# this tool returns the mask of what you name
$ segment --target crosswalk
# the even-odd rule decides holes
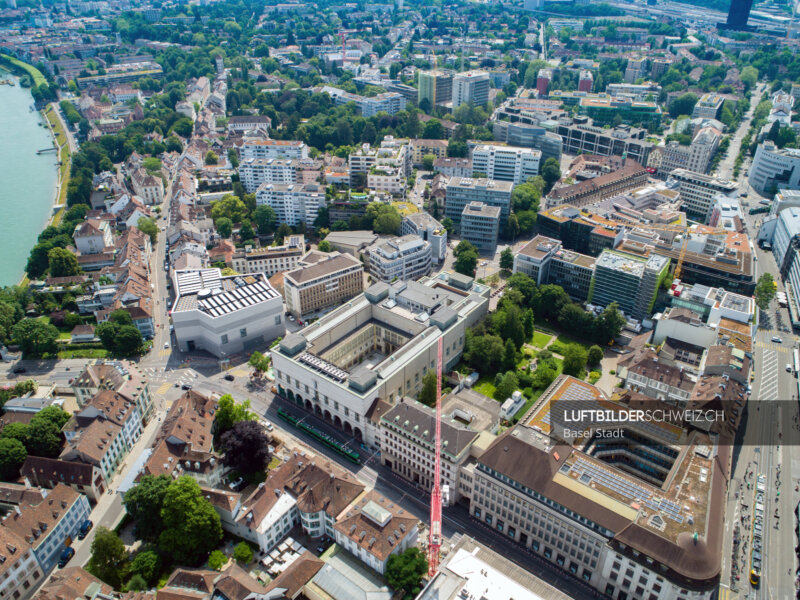
[[[171,349],[167,348],[164,348],[159,351],[159,356],[167,356],[171,354]]]
[[[718,597],[717,595],[718,600],[731,600],[737,596],[727,585],[721,584],[718,591]]]
[[[778,364],[778,352],[774,349],[765,349],[762,353],[762,359],[760,372],[761,376],[758,399],[763,401],[766,400],[774,400],[778,398],[778,379],[779,375]]]
[[[157,389],[155,393],[159,395],[163,395],[169,390],[171,386],[169,382],[165,382]]]
[[[773,350],[780,353],[791,354],[792,350],[782,345],[770,342],[764,342],[758,341],[754,343],[757,348],[761,348],[767,350]]]

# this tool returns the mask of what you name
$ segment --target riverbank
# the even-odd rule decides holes
[[[0,54],[0,65],[4,66],[17,75],[24,74],[29,76],[34,86],[38,86],[47,81],[43,74],[36,67],[5,54]]]

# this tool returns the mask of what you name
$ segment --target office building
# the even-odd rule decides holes
[[[236,251],[231,258],[231,267],[237,272],[243,274],[263,273],[270,277],[279,272],[296,269],[305,253],[305,246],[304,235],[292,235],[284,238],[284,244],[277,246],[268,246],[257,248],[248,245],[242,250]]]
[[[318,414],[345,432],[373,447],[380,442],[380,433],[370,418],[374,410],[394,403],[404,396],[416,396],[421,388],[423,375],[436,367],[438,339],[443,339],[443,369],[450,369],[457,363],[463,350],[465,331],[487,313],[490,288],[458,274],[441,273],[435,277],[425,278],[419,282],[398,282],[391,286],[382,282],[374,284],[361,295],[322,317],[310,326],[286,336],[272,352],[273,367],[279,394],[293,402],[301,409]]]
[[[645,101],[658,99],[662,89],[662,87],[651,81],[647,81],[640,84],[630,83],[611,83],[606,86],[606,92],[609,96],[618,97],[628,97],[635,100]]]
[[[583,92],[591,92],[592,90],[594,80],[592,72],[584,69],[585,70],[581,70],[579,77],[578,91]]]
[[[315,251],[304,258],[298,269],[285,273],[283,281],[284,287],[284,301],[286,310],[298,318],[304,318],[308,315],[332,307],[337,306],[363,292],[364,281],[362,261],[348,254],[333,253],[329,256]]]
[[[432,265],[432,245],[414,234],[394,238],[388,241],[380,241],[368,249],[369,265],[370,274],[376,279],[388,283],[396,281],[415,280],[429,273]]]
[[[483,106],[488,104],[490,83],[489,78],[489,73],[485,71],[467,71],[469,72],[458,73],[453,77],[452,92],[452,98],[453,110],[463,104],[472,104],[476,106]]]
[[[426,212],[421,212],[408,214],[403,218],[401,226],[401,236],[415,235],[431,244],[433,262],[439,264],[445,260],[447,249],[447,230],[435,219]]]
[[[747,25],[752,5],[752,0],[732,0],[730,6],[726,22],[725,24],[717,24],[721,29],[742,30],[751,30],[752,28]]]
[[[661,109],[656,101],[638,101],[625,97],[613,97],[602,95],[594,95],[580,98],[579,103],[579,112],[592,118],[596,124],[605,125],[613,124],[618,116],[624,123],[635,124],[643,126],[658,126],[663,118]]]
[[[748,181],[751,187],[761,195],[770,196],[781,190],[800,189],[800,150],[789,148],[778,149],[772,140],[766,140],[758,146],[751,166]]]
[[[547,96],[549,84],[553,77],[552,69],[545,69],[543,68],[538,71],[536,83],[536,89],[540,97]]]
[[[311,226],[317,217],[320,208],[325,207],[325,188],[315,183],[304,184],[296,183],[262,183],[256,191],[256,205],[267,205],[273,208],[277,223],[285,223],[291,226],[295,226],[301,222]]]
[[[453,178],[447,183],[445,201],[445,216],[450,218],[458,229],[464,208],[467,204],[477,201],[489,206],[498,206],[501,210],[501,228],[506,225],[510,212],[513,184],[509,182],[483,179],[461,178]]]
[[[239,168],[239,177],[247,193],[255,193],[262,184],[292,184],[298,181],[298,161],[294,159],[260,159],[246,158],[241,161]]]
[[[718,119],[721,113],[724,102],[724,98],[720,95],[712,92],[704,94],[696,103],[692,113],[692,118],[701,118]]]
[[[560,162],[562,151],[562,140],[561,136],[544,128],[543,126],[520,122],[513,122],[502,120],[494,120],[492,126],[494,140],[505,143],[511,146],[534,148],[542,152],[541,159],[542,163],[551,157]]]
[[[687,426],[648,422],[648,427],[621,426],[623,440],[605,441],[596,436],[582,444],[564,438],[567,427],[568,406],[629,411],[627,404],[611,403],[600,390],[580,380],[562,375],[554,381],[528,415],[515,427],[503,433],[478,459],[473,468],[463,468],[464,478],[471,477],[470,513],[475,519],[500,532],[549,563],[574,575],[602,594],[615,600],[660,598],[709,600],[718,593],[725,517],[726,475],[731,463],[732,433],[724,426],[727,444],[714,444],[710,435]],[[650,453],[647,463],[617,460],[619,456],[645,447]],[[682,452],[672,446],[678,438],[691,446]],[[666,408],[660,401],[644,399],[655,408]],[[676,476],[690,471],[689,480]]]
[[[625,82],[631,84],[635,83],[637,80],[645,77],[647,73],[647,58],[641,57],[628,59],[625,72]]]
[[[687,216],[705,224],[709,219],[718,194],[734,197],[738,189],[735,183],[700,173],[689,171],[685,169],[674,169],[669,176],[668,186],[672,181],[679,186],[681,200]]]
[[[418,95],[417,102],[420,106],[423,101],[427,100],[431,107],[449,102],[451,102],[453,93],[453,73],[439,70],[433,71],[420,71],[418,74]]]
[[[472,161],[473,177],[484,177],[492,180],[507,181],[516,184],[524,183],[530,178],[538,175],[542,158],[542,152],[532,148],[517,148],[497,145],[481,144],[472,149]]]
[[[193,271],[178,271],[174,277],[174,288],[176,296],[171,312],[175,338],[181,351],[188,352],[204,350],[215,356],[222,358],[268,345],[270,341],[284,334],[283,309],[282,298],[269,283],[265,274],[260,273],[222,277],[220,269],[204,269]]]
[[[563,141],[564,151],[573,154],[589,154],[603,156],[625,156],[643,165],[647,163],[653,144],[647,140],[648,134],[646,129],[627,126],[621,126],[609,129],[592,125],[591,120],[586,117],[577,117],[573,119],[559,119],[556,131]]]
[[[584,302],[588,298],[594,273],[595,258],[569,250],[563,249],[560,240],[538,235],[515,254],[513,272],[528,275],[539,285],[550,284],[560,285],[575,301]]]
[[[662,155],[660,164],[658,168],[658,174],[666,178],[674,169],[683,169],[702,174],[707,173],[720,142],[721,132],[711,127],[703,127],[697,133],[689,146],[681,145],[675,140],[668,142],[664,147],[659,147]]]
[[[461,238],[473,244],[477,249],[479,253],[493,256],[496,249],[499,232],[501,208],[496,206],[490,206],[474,201],[466,205],[461,213],[460,230]]]
[[[605,250],[595,262],[595,278],[592,295],[589,300],[592,304],[607,306],[613,302],[617,303],[621,311],[629,317],[640,320],[649,316],[656,298],[656,294],[661,281],[668,274],[670,259],[654,254],[647,258],[610,250]]]

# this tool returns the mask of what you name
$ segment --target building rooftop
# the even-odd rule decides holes
[[[530,257],[536,259],[541,259],[553,252],[553,250],[560,247],[561,241],[541,235],[537,235],[528,243],[520,249],[519,248],[518,254]]]
[[[175,276],[176,284],[176,297],[172,311],[177,312],[199,310],[215,318],[230,314],[239,310],[280,297],[263,273],[229,276],[223,277],[219,268],[186,271],[178,271]]]
[[[481,202],[474,201],[465,205],[462,214],[462,218],[467,216],[472,217],[476,217],[496,219],[500,219],[501,207],[487,205]]]
[[[513,182],[476,178],[454,177],[448,181],[447,188],[458,188],[485,189],[489,191],[495,191],[499,193],[506,192],[510,194],[514,186]]]
[[[299,285],[323,278],[340,271],[354,267],[363,267],[362,262],[351,255],[334,253],[336,254],[324,257],[320,260],[315,260],[314,264],[297,269],[286,273],[284,277],[284,281],[295,285]]]

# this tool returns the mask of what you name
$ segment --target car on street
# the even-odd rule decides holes
[[[234,376],[231,374],[226,374],[224,377],[225,380],[230,381],[234,381]]]
[[[20,365],[18,365],[13,368],[13,373],[17,374],[26,372],[26,368]]]
[[[66,547],[62,552],[59,559],[58,563],[58,567],[61,568],[65,567],[70,560],[74,556],[75,552],[74,548],[70,547]]]
[[[264,427],[270,432],[274,430],[274,428],[273,424],[269,421],[264,420]]]
[[[778,336],[772,336],[771,341],[775,343],[782,343],[782,339]]]
[[[82,540],[86,537],[93,526],[93,522],[87,518],[82,524],[78,536],[78,538]]]
[[[167,349],[171,346],[170,345],[169,342],[165,342],[164,344],[164,348]]]
[[[190,390],[192,389],[192,385],[188,384],[184,384],[180,386],[182,390]]]

